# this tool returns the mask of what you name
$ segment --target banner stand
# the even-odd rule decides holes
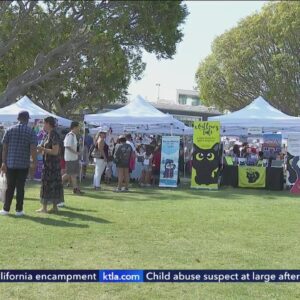
[[[159,187],[177,187],[177,183],[179,174],[178,166],[179,168],[179,150],[180,136],[163,136],[162,138],[161,159],[160,172]]]
[[[218,190],[219,186],[219,176],[220,154],[220,122],[210,121],[195,121],[194,124],[193,146],[192,169],[191,188],[201,189]]]

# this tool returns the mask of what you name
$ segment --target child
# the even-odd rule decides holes
[[[152,147],[148,146],[147,148],[146,146],[146,151],[144,152],[143,167],[142,171],[142,175],[140,179],[140,185],[142,186],[151,187],[152,168],[152,161],[153,157],[152,152]]]

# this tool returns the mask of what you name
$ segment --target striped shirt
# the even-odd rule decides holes
[[[2,143],[7,145],[8,147],[7,159],[6,164],[8,168],[15,169],[24,169],[29,168],[30,164],[30,145],[37,145],[37,138],[35,133],[32,128],[31,128],[26,124],[19,123],[19,124],[13,126],[6,131],[4,135]]]

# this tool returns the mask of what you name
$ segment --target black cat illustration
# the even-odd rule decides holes
[[[202,185],[216,184],[218,181],[219,158],[219,143],[217,143],[210,149],[203,149],[198,147],[197,145],[193,144],[193,158],[192,165],[196,172],[195,181],[197,184]]]
[[[163,177],[166,178],[173,178],[174,174],[174,171],[176,167],[176,165],[175,165],[173,160],[169,159],[167,159],[165,163],[165,170],[163,174]]]
[[[255,171],[256,172],[252,171],[250,172],[248,171],[247,170],[247,175],[246,175],[248,179],[248,183],[254,183],[258,180],[260,175],[259,172]]]

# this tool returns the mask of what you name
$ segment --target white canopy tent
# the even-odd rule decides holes
[[[156,134],[164,134],[189,135],[193,135],[193,129],[188,127],[182,122],[176,119],[171,115],[163,113],[157,109],[139,95],[135,99],[125,106],[121,108],[106,113],[85,115],[84,120],[87,124],[99,126],[106,126],[112,129],[112,132],[118,134],[126,132],[130,132]],[[96,133],[93,129],[90,133]],[[97,128],[96,132],[98,132]]]
[[[284,132],[300,132],[300,118],[287,115],[270,105],[266,100],[261,97],[259,97],[251,103],[242,109],[225,115],[217,116],[208,118],[209,121],[220,121],[222,130],[221,133],[223,135],[247,135],[249,128],[257,127],[262,129],[262,132],[273,132],[277,131]]]
[[[54,114],[48,112],[32,102],[27,96],[24,96],[18,101],[12,104],[0,109],[0,121],[1,123],[10,122],[15,122],[17,121],[18,113],[25,110],[28,111],[30,116],[31,120],[38,119],[42,119],[48,116],[52,116],[58,120],[58,125],[62,126],[69,127],[72,121],[58,116]]]
[[[172,133],[177,134],[184,133],[192,134],[192,129],[184,125],[184,123],[176,119],[172,116],[161,112],[140,96],[137,96],[132,102],[121,108],[106,113],[85,115],[84,121],[89,124],[99,126],[106,126],[110,128],[115,132],[134,131],[142,133],[147,132],[152,134],[157,133]]]

